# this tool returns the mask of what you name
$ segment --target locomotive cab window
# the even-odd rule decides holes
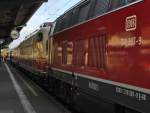
[[[44,33],[40,32],[38,34],[37,40],[35,41],[40,42],[43,40],[43,34]]]
[[[46,42],[46,55],[48,55],[48,45],[49,47],[48,43],[48,39]]]

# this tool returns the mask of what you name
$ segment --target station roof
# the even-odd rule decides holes
[[[27,22],[37,9],[41,6],[43,2],[47,2],[47,0],[0,0],[0,39],[4,39],[6,41],[2,44],[5,45],[11,42],[12,40],[10,36],[10,33],[13,28],[17,26],[23,25]],[[21,29],[22,28],[18,29],[21,30]]]

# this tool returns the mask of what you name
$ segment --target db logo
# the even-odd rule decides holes
[[[126,18],[126,21],[125,24],[126,22],[125,27],[126,32],[127,31],[131,31],[136,29],[137,23],[137,19],[136,15],[132,15],[134,16],[130,16]]]

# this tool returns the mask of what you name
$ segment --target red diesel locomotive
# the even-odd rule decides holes
[[[50,31],[49,44],[49,53],[47,73],[44,79],[48,85],[48,89],[64,100],[66,102],[87,113],[101,113],[99,112],[108,113],[150,113],[150,82],[149,84],[150,76],[150,40],[149,38],[150,34],[150,17],[148,13],[150,2],[149,0],[85,0],[73,7],[57,19]]]

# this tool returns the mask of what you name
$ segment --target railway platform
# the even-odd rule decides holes
[[[0,65],[0,113],[69,113],[69,111],[46,92],[41,88],[33,82],[28,78],[21,75],[21,73],[17,72],[13,67],[6,63],[2,62]]]

